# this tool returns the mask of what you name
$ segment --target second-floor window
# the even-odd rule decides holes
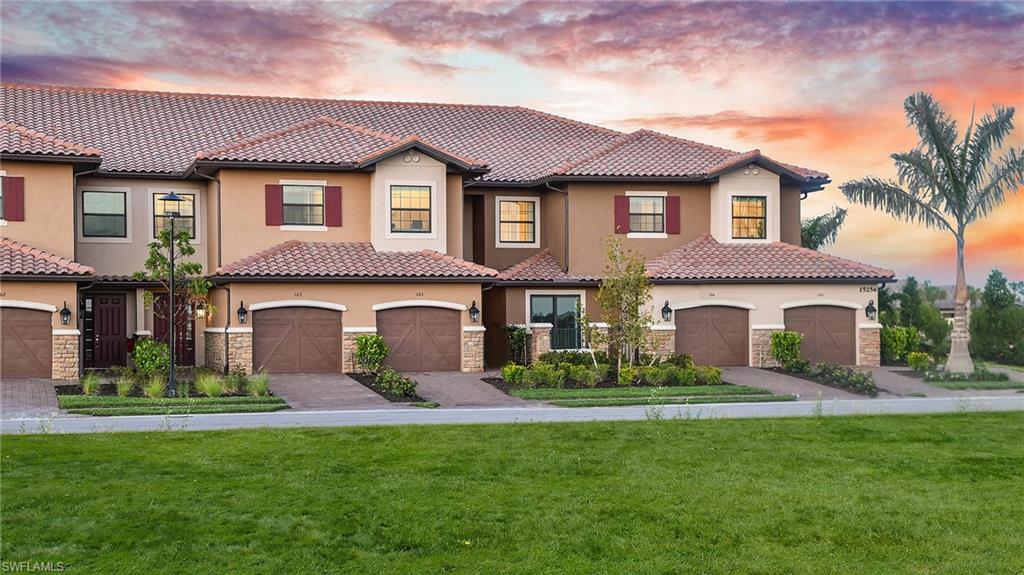
[[[126,199],[128,195],[124,192],[92,191],[85,191],[82,196],[83,202],[82,236],[87,237],[102,237],[123,238],[127,237]]]
[[[324,186],[312,185],[283,185],[283,225],[307,225],[324,226]]]
[[[657,196],[629,196],[629,233],[665,233],[665,197]]]
[[[539,198],[511,199],[497,198],[498,208],[498,244],[513,244],[517,247],[527,247],[537,243],[537,232],[536,228]]]
[[[158,238],[161,231],[169,226],[169,219],[168,212],[177,211],[179,215],[175,219],[175,231],[189,230],[191,239],[196,239],[195,212],[195,194],[185,193],[178,194],[183,200],[176,206],[169,202],[165,202],[159,199],[164,193],[153,194],[153,226],[154,238]]]
[[[732,239],[765,239],[767,230],[767,198],[763,196],[733,196],[732,201]]]
[[[431,233],[431,187],[423,185],[391,185],[390,190],[390,224],[392,232],[405,233]]]

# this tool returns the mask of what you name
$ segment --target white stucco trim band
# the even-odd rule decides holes
[[[209,327],[202,330],[206,333],[250,333],[254,332],[252,327],[230,327],[225,330],[225,328],[213,327]]]
[[[884,326],[878,322],[863,322],[858,324],[858,329],[880,329]]]
[[[486,327],[484,326],[464,326],[463,329],[464,332],[484,332],[486,331]]]
[[[780,309],[784,310],[793,308],[811,306],[831,306],[848,308],[858,310],[863,308],[863,305],[852,301],[820,298],[815,299],[799,300],[784,303],[780,305]]]
[[[138,336],[152,336],[152,332],[149,330],[137,330],[133,332],[133,335]],[[207,328],[207,329],[203,331],[209,331],[210,328]]]
[[[249,311],[255,311],[267,309],[290,307],[306,307],[326,309],[343,312],[348,311],[345,305],[315,300],[275,300],[277,301],[261,302],[248,305]]]
[[[377,328],[375,327],[343,327],[343,333],[377,333]]]
[[[757,309],[756,306],[749,303],[736,300],[720,299],[703,299],[684,302],[670,303],[671,310],[678,310],[709,306],[716,306],[733,307],[751,310]]]
[[[12,300],[0,299],[0,308],[8,307],[13,308],[30,309],[50,312],[52,313],[57,311],[56,306],[42,303],[17,300]]]
[[[750,327],[751,330],[785,330],[786,327],[785,324],[752,324]]]
[[[453,302],[449,302],[436,300],[400,300],[398,301],[387,302],[373,305],[371,309],[374,311],[379,311],[398,308],[413,307],[430,307],[463,311],[467,309],[466,305]]]
[[[58,336],[65,335],[69,335],[76,336],[81,335],[80,330],[76,329],[52,329],[52,335]]]
[[[652,331],[676,331],[677,327],[673,324],[652,324],[649,329]]]
[[[553,328],[553,324],[549,323],[531,323],[527,325],[530,328],[547,329],[551,329]]]

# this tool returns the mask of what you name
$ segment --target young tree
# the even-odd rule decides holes
[[[835,206],[831,212],[805,219],[801,221],[801,245],[806,248],[817,250],[836,241],[840,229],[845,221],[848,210]]]
[[[914,277],[910,275],[902,289],[896,296],[900,303],[899,314],[899,323],[904,326],[916,328],[924,337],[924,343],[929,351],[934,354],[945,353],[950,327],[936,306],[929,299],[928,289],[929,285],[926,281],[923,288]]]
[[[971,315],[972,352],[983,358],[1002,362],[1017,363],[1024,357],[1019,350],[1024,344],[1024,307],[1017,303],[1017,298],[1011,283],[997,268],[990,273],[981,294],[981,305]]]
[[[170,252],[171,238],[169,229],[165,229],[160,232],[158,239],[148,245],[149,252],[144,271],[135,272],[132,277],[138,281],[155,281],[161,286],[159,290],[147,289],[144,293],[144,304],[153,310],[154,315],[176,322],[187,318],[193,301],[205,298],[214,285],[203,277],[202,263],[185,259],[195,254],[195,249],[190,240],[189,230],[177,230],[174,238],[175,260],[174,289],[176,303],[175,310],[170,310],[168,305],[155,305],[157,298],[170,293]],[[213,306],[207,305],[207,313],[212,314],[216,311]]]
[[[993,158],[1013,129],[1014,108],[997,105],[975,125],[973,114],[963,139],[958,136],[956,123],[930,95],[922,92],[910,96],[904,103],[905,115],[918,134],[921,143],[911,151],[890,155],[896,164],[898,181],[869,177],[844,183],[840,189],[848,200],[879,209],[898,219],[919,223],[931,228],[946,230],[954,237],[956,248],[956,282],[952,347],[946,366],[952,372],[972,372],[974,368],[970,355],[967,307],[968,295],[964,266],[965,230],[974,222],[983,218],[1003,202],[1007,193],[1014,193],[1024,180],[1024,153],[1019,149],[1009,147],[1000,158]]]
[[[597,295],[602,312],[602,318],[608,325],[609,352],[615,356],[617,368],[621,369],[624,355],[629,367],[633,366],[635,356],[641,353],[646,343],[647,331],[653,320],[648,310],[648,304],[651,298],[651,285],[645,271],[645,263],[642,257],[633,252],[624,250],[621,240],[613,236],[606,240],[607,247],[605,273]]]

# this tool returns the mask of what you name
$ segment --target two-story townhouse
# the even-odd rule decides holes
[[[828,184],[827,174],[777,162],[756,152],[738,153],[643,130],[626,134],[519,107],[483,106],[184,94],[6,84],[3,89],[3,120],[89,148],[101,164],[52,184],[71,197],[71,251],[56,252],[96,271],[70,304],[81,321],[83,367],[125,363],[130,337],[166,337],[168,323],[143,305],[142,290],[155,287],[131,281],[130,273],[142,269],[148,244],[168,219],[159,197],[171,190],[187,199],[177,223],[190,227],[197,254],[215,285],[207,304],[179,325],[179,361],[215,367],[287,372],[352,370],[354,339],[360,333],[379,332],[392,349],[392,365],[406,370],[476,370],[505,358],[504,325],[529,325],[533,352],[580,347],[576,302],[596,313],[595,295],[603,267],[603,238],[615,234],[648,259],[654,290],[652,337],[661,354],[679,350],[711,363],[764,365],[768,333],[786,327],[807,333],[804,352],[808,359],[877,364],[877,325],[869,314],[877,283],[891,279],[892,272],[799,248],[800,199]],[[30,237],[13,228],[2,235],[31,246]]]

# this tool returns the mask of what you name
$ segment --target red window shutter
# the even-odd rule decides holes
[[[614,202],[615,214],[614,218],[616,234],[625,234],[629,232],[629,198],[626,196],[614,196]]]
[[[324,222],[327,227],[342,227],[342,188],[339,186],[326,186],[324,200]]]
[[[283,224],[283,186],[275,184],[265,184],[265,197],[266,205],[265,210],[266,226],[279,226]]]
[[[665,225],[666,233],[671,234],[680,234],[680,196],[667,196],[665,206],[666,211],[665,218]]]
[[[3,189],[4,219],[10,221],[24,221],[25,217],[24,198],[24,177],[3,176]]]

